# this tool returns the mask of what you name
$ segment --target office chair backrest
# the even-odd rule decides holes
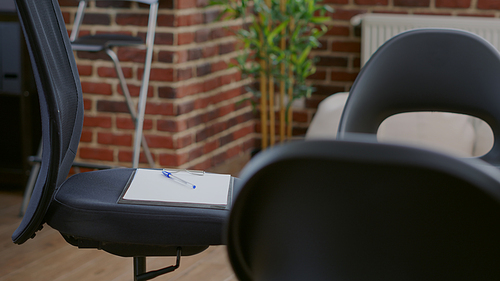
[[[41,107],[42,137],[43,147],[41,167],[28,208],[20,225],[13,234],[12,238],[15,243],[21,244],[34,235],[41,226],[55,189],[64,181],[67,176],[76,153],[81,133],[83,121],[83,106],[80,81],[61,11],[57,0],[16,0],[18,13],[23,29],[31,59]]]
[[[494,137],[493,148],[481,159],[495,163],[500,163],[500,55],[492,45],[477,35],[465,31],[450,29],[418,29],[402,33],[392,38],[377,50],[359,74],[352,87],[339,125],[339,139],[347,133],[365,133],[376,134],[380,124],[391,115],[407,112],[428,111],[438,111],[467,114],[482,119],[491,127]]]
[[[243,187],[232,208],[228,228],[227,244],[230,261],[239,280],[407,280],[499,280],[500,276],[500,182],[498,170],[491,173],[484,167],[478,167],[465,161],[425,150],[375,143],[332,141],[309,141],[294,143],[266,151],[252,159],[241,173]],[[473,162],[485,162],[469,158]]]

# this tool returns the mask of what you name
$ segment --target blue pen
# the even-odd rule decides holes
[[[178,177],[173,175],[172,173],[167,171],[164,169],[163,168],[162,174],[178,183],[186,186],[191,187],[194,189],[197,187],[191,183],[188,182],[183,180]]]

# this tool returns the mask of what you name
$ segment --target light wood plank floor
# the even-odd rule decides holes
[[[94,281],[99,280],[112,281],[133,280],[133,274],[132,259],[114,256],[103,251],[88,249],[79,249],[66,243],[59,233],[47,226],[32,239],[21,245],[15,245],[10,238],[13,232],[22,220],[18,216],[22,199],[21,194],[0,192],[0,281],[36,280],[41,281]],[[224,281],[237,280],[228,261],[225,246],[213,246],[198,255],[181,258],[181,267],[174,272],[158,277],[152,280],[187,281],[201,280],[214,281]],[[234,161],[213,169],[214,172],[229,173],[236,176],[240,169],[248,160],[248,154]],[[175,263],[175,258],[167,257],[147,259],[148,270],[158,269]]]

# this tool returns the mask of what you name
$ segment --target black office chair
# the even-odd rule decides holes
[[[500,55],[492,45],[477,35],[465,31],[450,29],[416,29],[399,34],[388,41],[377,50],[360,72],[352,87],[340,122],[338,136],[341,140],[348,133],[363,133],[376,134],[380,124],[391,115],[407,112],[430,111],[437,111],[466,114],[482,119],[491,127],[494,137],[493,149],[480,158],[498,166],[500,165],[500,87]]]
[[[263,152],[250,161],[241,173],[243,187],[232,207],[228,229],[227,245],[230,261],[239,280],[380,280],[386,281],[439,280],[500,280],[500,174],[497,169],[480,160],[472,159],[464,160],[425,150],[402,146],[358,141],[308,141],[288,144]]]
[[[229,215],[228,209],[218,209],[122,204],[117,202],[130,176],[134,169],[112,169],[78,174],[66,179],[77,150],[83,122],[83,106],[80,82],[69,39],[57,0],[15,0],[31,58],[40,101],[42,126],[43,149],[41,167],[29,205],[21,223],[12,236],[14,243],[21,244],[33,236],[46,223],[60,232],[67,242],[78,247],[101,249],[116,255],[134,258],[134,266],[135,280],[146,280],[177,268],[181,254],[188,255],[199,253],[211,245],[218,245],[222,243],[223,226]],[[176,265],[152,272],[146,272],[145,256],[178,256]]]

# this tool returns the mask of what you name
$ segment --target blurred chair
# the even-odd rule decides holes
[[[223,229],[230,212],[226,209],[122,204],[117,203],[135,169],[111,169],[77,174],[66,179],[77,151],[83,123],[83,102],[81,86],[70,42],[57,0],[16,0],[19,16],[23,29],[31,59],[40,102],[43,145],[40,168],[31,199],[21,223],[12,236],[13,243],[22,244],[34,236],[46,223],[60,232],[67,242],[77,247],[101,249],[115,255],[134,258],[134,280],[147,280],[176,269],[179,265],[181,255],[194,255],[204,250],[210,245],[221,245]],[[177,256],[176,264],[156,271],[146,272],[146,256]]]
[[[495,165],[500,165],[500,101],[500,55],[493,46],[482,38],[466,31],[451,29],[416,29],[399,34],[388,41],[377,50],[360,72],[352,87],[340,121],[338,137],[342,139],[346,134],[353,133],[377,134],[380,124],[387,118],[393,115],[406,112],[437,111],[463,114],[473,116],[483,120],[490,126],[494,136],[492,148],[480,158]]]
[[[158,0],[124,0],[128,1],[142,3],[150,5],[147,32],[145,41],[140,37],[128,35],[111,33],[90,35],[79,37],[80,28],[85,14],[85,10],[89,2],[98,0],[80,0],[70,38],[72,48],[76,51],[84,51],[95,52],[104,51],[113,61],[115,68],[126,103],[136,128],[135,135],[133,163],[134,168],[138,166],[141,143],[148,161],[151,167],[154,167],[154,161],[148,148],[146,140],[142,134],[145,106],[147,96],[151,66],[153,54],[153,50],[158,9]],[[117,55],[113,50],[114,47],[133,47],[141,49],[146,49],[146,54],[142,82],[139,97],[139,110],[137,110],[132,100],[120,62]]]
[[[241,173],[243,187],[232,208],[228,226],[227,245],[230,262],[239,280],[383,280],[387,281],[448,280],[498,280],[500,276],[500,238],[500,172],[485,162],[475,159],[460,159],[427,150],[404,146],[368,142],[362,138],[356,141],[316,141],[296,142],[270,149],[255,156]]]

